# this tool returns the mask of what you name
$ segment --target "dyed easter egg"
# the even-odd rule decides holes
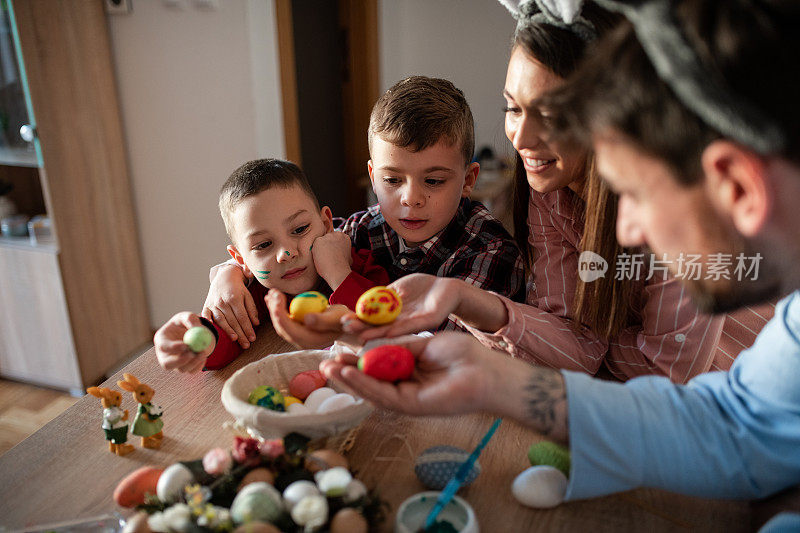
[[[353,503],[361,499],[366,496],[368,491],[366,485],[358,479],[353,479],[348,485],[343,496],[345,503]]]
[[[263,385],[255,388],[249,395],[248,400],[249,404],[258,405],[272,410],[285,412],[284,398],[281,392],[275,388],[270,386]]]
[[[325,413],[340,410],[355,404],[356,402],[355,398],[351,395],[346,393],[339,393],[328,398],[321,403],[317,409],[316,413]]]
[[[194,353],[199,353],[205,350],[215,342],[215,336],[206,326],[195,326],[186,331],[183,337],[183,341]]]
[[[530,446],[528,453],[529,460],[532,466],[542,465],[546,465],[554,467],[561,471],[565,476],[569,476],[571,465],[571,459],[569,450],[551,441],[541,441]]]
[[[314,482],[307,480],[300,480],[292,483],[283,491],[283,498],[284,504],[287,510],[291,511],[296,504],[305,497],[315,495],[320,495],[320,491]]]
[[[303,498],[295,505],[290,513],[292,520],[297,524],[304,527],[304,531],[313,531],[319,528],[327,522],[329,509],[327,500],[324,496],[318,495],[311,495]]]
[[[302,403],[302,401],[296,397],[287,395],[284,395],[284,404],[288,409],[288,406],[297,403]]]
[[[308,291],[297,295],[292,300],[289,307],[289,314],[292,319],[298,322],[303,323],[304,318],[307,313],[317,313],[325,311],[328,306],[328,301],[326,297],[317,291]]]
[[[356,313],[359,319],[365,322],[375,325],[387,324],[395,320],[401,311],[402,307],[402,303],[400,297],[394,290],[384,286],[378,286],[365,291],[358,299],[356,305]]]
[[[156,489],[158,481],[164,469],[154,467],[144,466],[134,471],[125,477],[117,486],[113,494],[114,501],[120,506],[131,508],[144,503],[146,494],[156,494]]]
[[[566,476],[558,469],[551,466],[541,465],[528,468],[516,477],[512,484],[512,492],[514,496],[521,504],[535,508],[552,508],[563,502],[568,482]]]
[[[306,458],[305,463],[305,467],[309,472],[314,473],[331,468],[338,467],[349,468],[349,462],[344,456],[332,450],[326,449],[320,449],[309,453]]]
[[[469,452],[453,446],[435,446],[425,450],[417,458],[415,464],[415,473],[424,486],[433,490],[442,490],[458,470],[461,465],[469,456]],[[477,478],[481,471],[480,464],[476,460],[462,485],[467,485],[471,483]]]
[[[289,385],[289,391],[291,395],[301,400],[305,401],[309,394],[315,390],[325,386],[327,382],[326,378],[323,376],[319,370],[312,370],[299,373],[292,378]]]
[[[334,389],[327,387],[322,387],[312,392],[306,399],[304,405],[312,412],[316,412],[321,404],[326,400],[337,393]]]
[[[185,486],[196,482],[194,476],[188,467],[180,463],[175,463],[164,470],[159,477],[156,486],[156,493],[159,499],[166,503],[173,503],[178,501],[184,493]]]
[[[371,349],[364,353],[360,358],[358,362],[358,368],[368,375],[376,379],[392,382],[409,379],[413,373],[415,360],[413,354],[405,347],[393,345],[382,345]]]
[[[340,497],[344,495],[350,482],[353,480],[352,475],[347,468],[339,466],[320,471],[315,474],[315,480],[320,492],[324,494],[328,497]]]
[[[230,508],[231,516],[236,523],[243,523],[254,521],[272,522],[281,516],[283,509],[281,494],[271,485],[265,482],[254,482],[244,487],[235,497]]]
[[[352,508],[343,508],[336,513],[330,523],[330,533],[368,533],[368,523],[364,516],[356,510]]]
[[[271,485],[274,485],[275,476],[268,468],[255,468],[246,474],[242,479],[237,489],[240,491],[249,484],[259,482],[265,482]]]

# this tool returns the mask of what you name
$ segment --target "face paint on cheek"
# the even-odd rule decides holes
[[[271,271],[267,271],[263,270],[261,271],[255,271],[255,277],[259,279],[265,280],[269,280],[269,275]]]
[[[290,253],[287,249],[285,252],[286,256],[290,256]]]

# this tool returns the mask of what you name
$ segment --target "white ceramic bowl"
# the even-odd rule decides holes
[[[397,512],[395,522],[395,532],[400,533],[417,533],[423,527],[428,515],[433,508],[440,494],[440,491],[427,491],[415,495],[405,500],[400,506]],[[445,506],[437,517],[437,521],[445,520],[451,523],[460,533],[479,533],[479,526],[473,510],[467,502],[458,496],[454,496],[452,500]]]
[[[356,403],[345,408],[320,414],[292,414],[274,411],[248,403],[247,399],[253,389],[261,385],[269,385],[281,390],[288,390],[290,380],[299,372],[318,369],[320,361],[331,355],[329,351],[317,350],[302,350],[300,351],[270,355],[258,361],[251,363],[234,373],[224,384],[221,395],[222,402],[227,411],[254,436],[266,439],[281,438],[294,431],[313,439],[335,436],[357,426],[373,409],[370,403],[356,397]],[[344,392],[337,384],[329,382],[328,385],[339,392]]]

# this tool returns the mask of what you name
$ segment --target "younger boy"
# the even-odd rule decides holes
[[[386,270],[374,264],[368,251],[357,251],[352,248],[349,238],[340,232],[333,232],[332,214],[327,206],[320,208],[304,173],[294,163],[273,159],[263,159],[248,162],[235,170],[222,187],[219,203],[220,211],[232,244],[226,249],[243,271],[257,280],[248,287],[262,317],[266,316],[264,297],[268,287],[293,295],[313,289],[330,295],[330,303],[343,305],[352,310],[358,297],[365,289],[390,282]],[[154,340],[157,357],[164,368],[191,371],[222,368],[241,352],[241,347],[223,333],[219,325],[192,313],[177,313],[156,333]],[[203,324],[215,333],[217,343],[199,354],[193,354],[182,341],[183,335],[189,327]]]
[[[355,247],[370,250],[376,262],[387,270],[392,280],[416,272],[463,279],[479,287],[520,301],[524,300],[524,276],[520,251],[500,222],[481,204],[468,199],[479,173],[479,164],[470,162],[474,149],[474,130],[472,114],[462,92],[447,80],[414,75],[397,83],[382,96],[373,108],[368,134],[370,153],[368,168],[373,190],[378,198],[378,204],[349,217],[340,228],[350,236]],[[251,322],[255,322],[252,304],[244,290],[242,269],[227,265],[211,272],[212,282],[204,311],[225,317],[232,327],[227,331],[245,345],[253,333]],[[450,330],[456,325],[451,321],[442,327]]]

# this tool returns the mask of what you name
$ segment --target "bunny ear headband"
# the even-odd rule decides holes
[[[502,5],[508,9],[517,21],[517,27],[539,24],[547,24],[571,31],[587,42],[594,40],[597,36],[594,25],[586,19],[580,16],[581,6],[584,0],[498,0]]]
[[[734,93],[715,75],[705,69],[685,37],[673,12],[671,0],[594,0],[603,8],[623,14],[632,24],[638,39],[659,76],[673,91],[681,102],[707,124],[727,137],[763,154],[780,152],[786,144],[783,131],[755,105]],[[579,15],[583,0],[498,0],[514,15],[518,27],[528,24],[545,23],[572,30],[586,41],[592,40],[596,34],[593,24]]]

